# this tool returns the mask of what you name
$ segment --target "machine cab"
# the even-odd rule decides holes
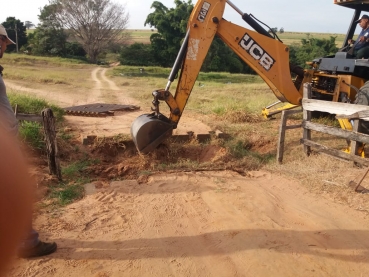
[[[361,15],[365,13],[369,14],[369,0],[334,0],[334,4],[336,4],[343,7],[350,8],[354,10],[352,19],[351,21],[348,29],[343,43],[342,48],[347,46],[348,42],[348,40],[353,38],[356,28],[360,28],[360,26],[358,26],[357,21],[360,17]]]
[[[361,59],[356,59],[350,52],[350,47],[348,44],[348,40],[353,38],[355,31],[360,28],[357,21],[363,14],[369,14],[369,0],[334,0],[334,4],[344,7],[349,8],[353,10],[353,15],[346,34],[340,51],[333,56],[325,57],[314,60],[314,63],[318,65],[318,70],[327,72],[335,74],[347,74],[355,76],[360,78],[369,79],[369,55]]]

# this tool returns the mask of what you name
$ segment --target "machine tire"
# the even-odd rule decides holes
[[[369,81],[367,81],[360,89],[355,99],[354,104],[365,105],[369,105]]]
[[[360,89],[358,93],[355,98],[354,104],[363,105],[369,106],[369,81],[367,81]],[[369,134],[369,122],[365,121],[362,121],[361,125],[362,129],[362,132]]]

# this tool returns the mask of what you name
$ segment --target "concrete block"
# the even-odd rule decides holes
[[[220,130],[216,130],[215,133],[216,138],[223,139],[229,138],[229,135],[224,133],[221,131]]]
[[[82,138],[82,144],[85,145],[89,145],[93,144],[95,140],[98,137],[95,135],[89,135],[87,136]]]
[[[176,142],[182,143],[183,142],[188,142],[190,140],[190,136],[187,134],[179,134],[177,135],[172,135],[171,137],[171,141]]]
[[[196,139],[201,143],[207,142],[207,141],[211,140],[211,135],[208,133],[204,133],[206,134],[196,134]]]

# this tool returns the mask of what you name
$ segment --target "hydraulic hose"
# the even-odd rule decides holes
[[[169,76],[168,79],[169,82],[168,83],[166,89],[168,92],[171,83],[173,82],[182,64],[184,57],[186,53],[189,39],[190,28],[188,28],[187,32],[176,59]]]

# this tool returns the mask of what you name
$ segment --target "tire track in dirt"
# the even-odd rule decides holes
[[[93,83],[94,81],[94,86],[88,94],[88,97],[85,104],[91,104],[99,102],[104,102],[103,99],[104,97],[102,93],[102,89],[103,87],[101,79],[101,73],[102,69],[101,67],[97,67],[91,71],[91,78]]]
[[[106,72],[110,69],[108,68],[96,67],[91,73],[91,79],[95,84],[92,95],[89,100],[90,102],[93,101],[98,102],[119,104],[126,105],[139,105],[138,101],[128,96],[126,91],[121,88],[112,80],[107,77]]]
[[[99,78],[97,77],[99,72],[102,70],[100,69],[102,68],[98,67],[93,70],[92,69],[91,75],[91,79],[92,79],[94,83],[95,81],[95,85],[94,89],[99,91],[101,88],[101,82]]]
[[[38,89],[27,87],[28,83],[15,80],[5,80],[8,87],[29,95],[44,99],[49,102],[54,103],[60,107],[65,107],[97,103],[132,105],[141,106],[139,102],[128,95],[127,88],[122,88],[113,80],[105,75],[110,68],[96,67],[92,69],[88,69],[90,83],[89,88],[73,87],[62,85],[57,86],[36,84],[43,89]],[[101,117],[97,118],[93,117],[69,116],[65,117],[67,123],[73,132],[82,137],[90,135],[103,136],[113,136],[119,134],[130,134],[130,128],[132,123],[136,118],[144,113],[140,110],[135,111],[123,112],[116,112],[115,116]],[[209,132],[211,129],[200,121],[196,119],[184,116],[181,119],[181,124],[174,132],[174,134],[185,134],[189,131],[200,134]],[[125,80],[120,77],[113,77],[111,78],[120,81]]]
[[[90,74],[91,81],[93,85],[91,89],[85,89],[85,93],[71,92],[69,88],[65,88],[65,91],[56,93],[51,89],[39,89],[31,88],[21,84],[20,82],[11,80],[5,80],[8,89],[12,89],[23,93],[53,102],[62,107],[77,105],[92,104],[97,102],[121,104],[137,104],[136,100],[126,95],[123,89],[119,88],[115,82],[106,77],[106,73],[110,68],[95,67]]]
[[[110,89],[113,90],[117,90],[115,91],[121,90],[115,83],[115,82],[111,80],[106,77],[106,73],[108,69],[109,68],[104,68],[101,72],[101,77],[103,80],[104,81],[108,84]]]

